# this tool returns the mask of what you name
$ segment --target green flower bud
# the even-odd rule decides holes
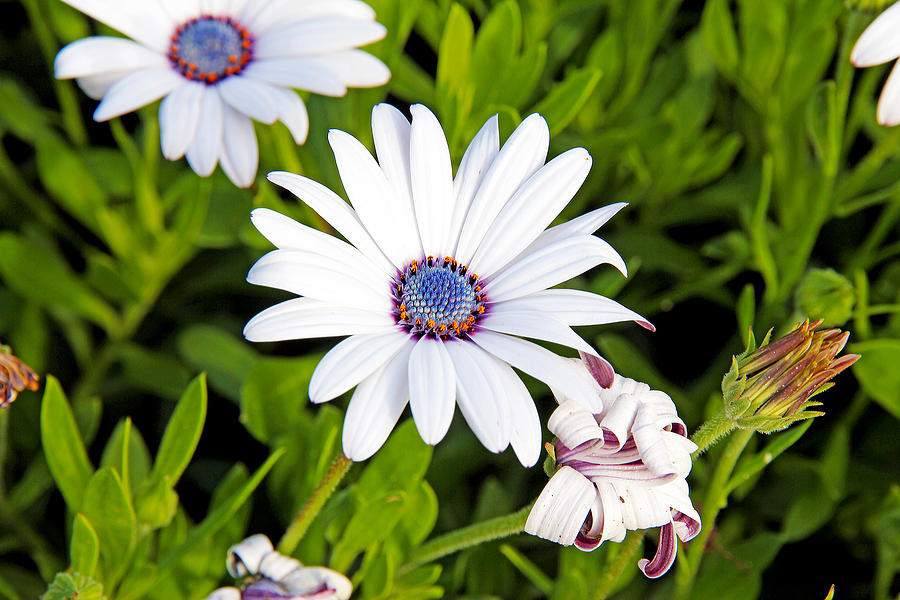
[[[847,278],[832,269],[809,269],[795,290],[795,303],[800,313],[821,319],[826,326],[839,326],[844,324],[851,316],[855,300],[855,296],[853,286]]]

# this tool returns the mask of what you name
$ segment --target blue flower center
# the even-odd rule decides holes
[[[178,27],[172,36],[168,56],[174,67],[187,78],[212,83],[240,72],[252,58],[253,40],[248,31],[230,17],[202,16],[191,20]]]
[[[395,314],[398,323],[406,327],[411,333],[432,334],[441,337],[459,337],[473,328],[485,310],[485,298],[477,275],[468,272],[467,267],[458,263],[451,257],[437,260],[430,256],[422,261],[412,261],[400,275],[394,294],[397,307]]]

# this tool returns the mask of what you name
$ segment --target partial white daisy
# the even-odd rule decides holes
[[[687,542],[700,532],[700,516],[691,503],[685,478],[692,468],[691,453],[697,448],[686,436],[686,430],[669,395],[634,380],[616,374],[609,389],[598,385],[587,403],[555,390],[560,405],[550,418],[548,427],[558,438],[553,448],[558,469],[540,495],[530,513],[525,526],[525,532],[565,545],[574,545],[583,551],[593,551],[605,541],[622,542],[627,530],[660,527],[660,539],[654,560],[641,559],[639,566],[647,577],[655,578],[664,574],[673,564],[677,550],[675,535]],[[590,404],[603,407],[595,412],[585,406]]]
[[[305,567],[298,560],[278,553],[265,535],[257,534],[247,538],[229,549],[226,563],[229,574],[236,579],[244,579],[242,587],[226,587],[215,589],[206,600],[261,600],[268,599],[291,600],[347,600],[352,592],[352,583],[342,574],[324,567]]]
[[[75,8],[132,38],[97,36],[75,41],[61,50],[54,61],[56,78],[74,79],[90,97],[102,100],[94,113],[94,120],[106,121],[163,98],[159,112],[162,152],[169,161],[186,156],[191,168],[200,176],[210,176],[218,162],[234,184],[245,188],[254,182],[258,164],[258,146],[251,118],[269,125],[279,119],[288,127],[297,145],[306,140],[309,124],[305,105],[291,87],[329,96],[344,96],[348,87],[374,87],[386,83],[391,76],[387,67],[375,57],[355,48],[383,39],[387,30],[375,20],[375,12],[362,0],[63,0]]]
[[[900,57],[900,3],[895,3],[876,18],[863,33],[857,41],[851,53],[851,62],[857,67],[868,67],[878,65]],[[883,88],[877,107],[877,119],[880,124],[890,126],[900,124],[900,65],[899,61],[894,66]]]
[[[423,105],[412,106],[412,124],[396,109],[384,103],[373,108],[372,125],[378,160],[353,136],[332,129],[329,139],[350,204],[313,180],[286,172],[269,173],[269,180],[293,192],[342,234],[349,243],[300,224],[269,209],[256,209],[250,218],[261,233],[279,248],[261,258],[247,275],[250,283],[286,290],[302,296],[271,307],[254,317],[243,331],[247,339],[258,342],[348,335],[321,360],[312,377],[309,393],[313,403],[330,401],[356,386],[344,421],[343,448],[349,459],[365,460],[381,447],[408,403],[422,440],[436,445],[448,430],[457,404],[476,436],[491,452],[501,452],[510,444],[524,466],[534,465],[540,454],[542,428],[530,394],[511,366],[574,396],[592,393],[592,384],[572,363],[519,336],[552,342],[597,354],[570,326],[634,320],[652,329],[640,315],[603,296],[578,290],[548,289],[602,263],[611,263],[625,274],[625,263],[610,245],[591,234],[625,205],[616,203],[544,231],[575,194],[587,175],[592,160],[583,147],[567,151],[545,164],[549,141],[548,125],[538,113],[527,117],[500,148],[497,117],[490,118],[467,149],[454,179],[446,138],[436,117]]]

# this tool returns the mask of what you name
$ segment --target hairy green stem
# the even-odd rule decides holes
[[[719,511],[727,505],[728,484],[737,461],[753,434],[754,430],[740,430],[735,433],[719,458],[713,477],[707,488],[701,512],[702,529],[699,535],[692,541],[683,556],[677,576],[677,600],[690,598],[691,591],[710,536],[715,528],[715,524]]]
[[[353,463],[342,451],[333,461],[322,480],[286,530],[278,544],[278,551],[288,555],[292,554],[308,529]]]
[[[699,447],[693,454],[694,457],[698,456],[706,450],[717,441],[731,432],[737,427],[735,421],[728,416],[723,408],[722,410],[705,421],[695,432],[690,439]]]
[[[636,530],[628,533],[624,541],[618,547],[618,553],[611,563],[606,567],[594,585],[595,592],[593,596],[594,600],[605,600],[612,591],[614,585],[625,568],[629,563],[636,552],[641,545],[646,530]]]
[[[528,516],[532,507],[531,503],[516,512],[474,524],[440,536],[423,545],[413,554],[412,559],[406,566],[407,569],[436,560],[448,555],[482,543],[517,534],[523,531]]]

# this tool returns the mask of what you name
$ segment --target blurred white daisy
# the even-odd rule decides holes
[[[374,20],[375,12],[361,0],[63,0],[75,8],[133,39],[99,36],[75,41],[61,50],[54,61],[56,78],[74,78],[89,97],[102,100],[94,113],[94,120],[106,121],[163,98],[159,112],[162,152],[167,159],[176,160],[185,155],[193,170],[204,177],[212,173],[218,161],[229,178],[238,186],[250,186],[256,175],[259,151],[251,118],[269,125],[279,119],[288,127],[297,145],[306,141],[309,123],[305,104],[290,87],[330,96],[344,96],[348,87],[371,87],[385,84],[391,76],[385,64],[371,55],[355,48],[384,38],[387,30]]]
[[[492,452],[502,452],[510,443],[523,465],[533,465],[540,455],[541,427],[532,399],[511,365],[574,396],[590,393],[592,383],[568,361],[520,336],[549,341],[597,354],[570,326],[633,320],[652,328],[641,316],[602,296],[577,290],[547,289],[602,263],[611,263],[625,274],[625,263],[609,244],[591,234],[624,205],[613,204],[544,231],[582,185],[592,161],[583,147],[567,151],[544,165],[549,145],[549,127],[539,114],[526,118],[500,149],[497,117],[490,118],[468,147],[454,179],[446,138],[436,117],[423,105],[412,106],[412,124],[396,109],[383,103],[374,108],[372,122],[378,162],[356,138],[333,129],[328,136],[351,206],[331,191],[310,179],[284,172],[269,173],[269,180],[293,192],[342,234],[350,244],[300,224],[271,210],[257,209],[251,215],[255,227],[279,249],[262,257],[251,269],[247,281],[304,296],[273,306],[254,317],[243,330],[247,339],[258,342],[349,335],[322,359],[311,378],[310,397],[314,403],[326,402],[357,386],[349,405],[343,429],[343,450],[353,461],[368,458],[383,444],[408,402],[422,440],[436,445],[449,429],[456,403],[479,440]]]
[[[268,599],[291,600],[347,600],[352,592],[352,583],[341,573],[322,567],[305,567],[298,560],[278,553],[265,535],[258,534],[249,537],[229,549],[227,560],[227,569],[232,578],[245,580],[241,587],[225,587],[217,589],[208,596],[207,600],[261,600]]]
[[[900,3],[896,3],[883,12],[870,24],[857,41],[851,53],[851,62],[857,67],[868,67],[878,65],[900,57]],[[882,90],[877,107],[877,119],[880,124],[890,126],[900,124],[900,65],[896,62]]]
[[[548,428],[559,438],[552,447],[558,469],[539,496],[526,522],[525,532],[565,545],[574,545],[584,551],[594,550],[607,540],[621,542],[628,530],[660,527],[660,539],[654,560],[641,559],[639,566],[647,577],[655,578],[664,574],[673,564],[677,550],[675,535],[687,542],[700,532],[700,516],[692,505],[685,479],[692,467],[691,454],[697,446],[686,438],[686,429],[669,396],[642,383],[616,375],[608,390],[598,385],[586,403],[556,391],[560,405],[550,418]]]

